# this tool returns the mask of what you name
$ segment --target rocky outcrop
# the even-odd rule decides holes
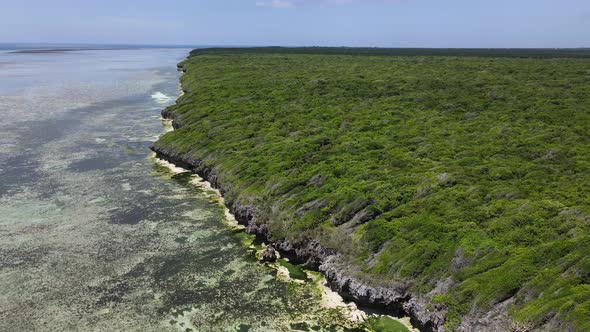
[[[385,314],[400,316],[409,316],[413,325],[421,331],[443,331],[444,316],[442,312],[429,310],[429,302],[408,292],[409,285],[401,284],[392,285],[387,287],[374,287],[347,271],[340,255],[333,250],[325,248],[315,240],[308,240],[297,243],[293,243],[280,239],[272,239],[265,224],[256,224],[255,206],[244,205],[236,201],[226,200],[227,207],[241,225],[245,226],[248,233],[254,234],[260,239],[269,244],[268,248],[279,251],[282,256],[286,257],[295,264],[303,264],[305,268],[323,272],[331,288],[339,293],[344,299],[356,302],[362,307],[369,307]],[[204,166],[201,160],[195,160],[184,157],[164,148],[151,146],[157,157],[193,172],[209,182],[223,194],[227,192],[229,188],[227,184],[218,182],[219,177],[215,173],[212,168]],[[177,121],[173,119],[173,123]]]
[[[262,251],[260,259],[261,262],[276,262],[278,258],[278,256],[276,251],[272,245],[269,245]]]

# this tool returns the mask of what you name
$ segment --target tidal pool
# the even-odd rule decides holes
[[[149,150],[151,144],[164,130],[159,111],[177,98],[179,74],[175,66],[189,51],[181,49],[81,51],[50,54],[0,54],[0,106],[0,331],[7,331],[133,331],[330,331],[363,330],[362,326],[347,319],[348,307],[327,308],[323,305],[319,276],[308,278],[294,266],[283,261],[283,269],[258,263],[249,244],[252,239],[225,223],[226,214],[215,195],[203,187],[194,185],[191,174],[176,174],[156,161]],[[294,278],[277,278],[277,270],[295,273]]]

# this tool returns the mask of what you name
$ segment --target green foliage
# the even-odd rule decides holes
[[[370,331],[379,332],[408,332],[408,328],[400,322],[384,316],[382,317],[370,317],[365,323],[366,329]]]
[[[403,48],[362,48],[340,47],[251,47],[247,48],[212,48],[196,49],[191,52],[191,56],[196,56],[206,54],[309,54],[356,55],[389,56],[467,56],[490,57],[509,57],[532,58],[590,58],[590,49],[585,48],[569,49],[533,49],[529,48],[523,49],[483,49],[479,48],[473,49],[463,49]]]
[[[256,206],[257,222],[269,224],[272,236],[291,240],[314,239],[342,253],[368,282],[386,284],[393,280],[412,281],[413,291],[425,293],[434,288],[436,282],[450,277],[456,282],[432,300],[449,308],[448,323],[454,327],[466,312],[482,312],[511,297],[516,301],[510,312],[516,320],[537,326],[556,319],[561,329],[590,330],[590,261],[585,256],[590,248],[590,60],[567,58],[562,52],[553,59],[521,58],[525,53],[454,53],[437,56],[392,56],[398,53],[348,49],[282,49],[218,50],[196,50],[181,66],[186,72],[181,81],[186,92],[169,111],[183,127],[163,136],[155,146],[213,166],[230,202]],[[451,57],[470,54],[488,57]]]

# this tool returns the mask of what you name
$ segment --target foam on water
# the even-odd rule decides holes
[[[157,92],[153,94],[150,97],[160,104],[169,104],[172,99],[172,98],[161,92]]]

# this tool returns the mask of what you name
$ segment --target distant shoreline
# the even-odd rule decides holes
[[[107,50],[109,49],[27,49],[25,50],[19,50],[9,51],[6,53],[19,54],[36,54],[55,53],[61,53],[78,51]]]
[[[16,54],[46,54],[61,53],[81,51],[102,51],[123,50],[134,50],[157,49],[170,49],[174,47],[164,47],[158,48],[154,47],[150,48],[140,47],[135,48],[131,47],[127,48],[72,48],[40,49],[26,49],[12,50],[8,50],[7,53]]]
[[[272,47],[249,47],[199,48],[190,52],[190,56],[228,54],[293,54],[340,55],[363,56],[432,56],[455,57],[476,57],[499,58],[537,58],[541,59],[560,58],[590,58],[590,48],[563,48],[559,49],[547,48],[407,48],[355,47],[290,47],[274,46]]]
[[[116,50],[130,50],[153,49],[194,49],[199,47],[200,46],[181,45],[157,45],[107,44],[49,44],[41,43],[37,44],[15,43],[0,43],[0,52],[14,54],[42,54],[59,53],[81,51],[93,51]]]
[[[353,47],[343,46],[333,47],[311,46],[256,46],[234,45],[166,45],[144,44],[91,44],[27,43],[0,43],[0,52],[15,54],[45,54],[84,51],[119,50],[162,49],[192,49],[195,54],[210,53],[233,53],[237,52],[258,53],[291,53],[322,54],[327,53],[344,55],[348,54],[355,55],[434,56],[520,57],[525,58],[590,58],[590,47],[552,48],[456,48],[452,47],[446,48],[436,47],[432,48],[424,47]]]

